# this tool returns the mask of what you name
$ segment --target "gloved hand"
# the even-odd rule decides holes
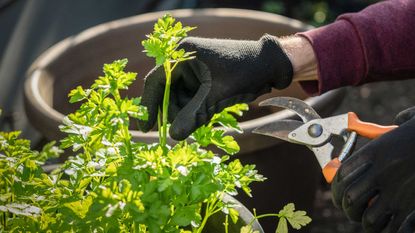
[[[366,232],[399,233],[415,232],[415,112],[415,107],[399,114],[395,120],[395,124],[401,124],[398,128],[370,142],[343,162],[332,184],[333,199],[336,205],[342,209],[349,219],[361,222]]]
[[[189,136],[193,131],[210,120],[213,115],[234,104],[244,102],[251,102],[261,95],[271,91],[271,86],[280,89],[286,88],[291,83],[293,72],[291,63],[287,56],[280,46],[276,37],[265,35],[257,41],[213,39],[191,37],[185,38],[178,46],[188,52],[195,51],[196,58],[179,63],[173,72],[172,77],[171,92],[169,110],[169,121],[171,122],[170,135],[173,139],[182,140]],[[155,125],[158,109],[162,104],[165,82],[164,68],[160,67],[152,70],[147,76],[145,80],[144,92],[142,96],[142,104],[148,108],[149,118],[147,122],[139,122],[140,129],[147,132]]]

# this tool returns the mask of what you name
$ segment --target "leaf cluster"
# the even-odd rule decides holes
[[[40,152],[30,150],[30,141],[19,138],[20,132],[0,132],[0,214],[1,218],[0,231],[14,231],[18,232],[30,231],[35,232],[43,226],[42,216],[44,216],[45,207],[51,207],[55,204],[53,200],[48,199],[53,185],[50,177],[43,172],[42,166],[47,159],[59,156],[63,151],[55,146],[53,142],[46,144]]]
[[[142,41],[142,45],[144,46],[147,56],[155,58],[157,67],[161,65],[167,61],[170,62],[178,62],[194,58],[191,56],[194,52],[187,52],[183,49],[178,49],[180,40],[186,37],[188,32],[196,28],[187,26],[183,27],[181,22],[177,22],[170,14],[166,14],[158,20],[154,27],[153,33],[148,35],[146,40]]]
[[[223,150],[227,153],[232,154],[239,152],[240,148],[239,146],[232,136],[225,135],[225,129],[217,129],[213,127],[218,126],[222,126],[229,129],[242,133],[242,131],[238,124],[237,120],[234,116],[242,116],[243,112],[249,109],[247,104],[237,104],[230,107],[225,108],[220,114],[215,114],[212,118],[208,124],[202,126],[195,131],[192,136],[200,145],[205,147],[212,144]]]

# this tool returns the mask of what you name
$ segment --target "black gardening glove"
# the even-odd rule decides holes
[[[399,114],[395,120],[395,124],[401,124],[398,128],[372,141],[356,152],[349,158],[344,161],[333,181],[332,188],[334,203],[343,210],[349,219],[361,222],[366,232],[381,233],[411,233],[415,232],[415,117],[415,107]]]
[[[181,62],[173,72],[172,79],[169,115],[169,120],[172,124],[170,130],[170,135],[173,139],[182,140],[189,136],[193,131],[210,120],[213,115],[234,104],[244,102],[251,102],[261,95],[270,91],[272,87],[280,89],[286,88],[291,83],[293,72],[291,63],[284,51],[282,50],[275,36],[266,35],[257,41],[213,39],[190,37],[186,38],[178,46],[188,52],[195,51],[196,59]],[[140,128],[144,131],[150,130],[156,122],[158,108],[161,107],[164,90],[165,77],[162,66],[151,71],[146,77],[142,104],[148,108],[149,118],[148,122],[140,122]]]

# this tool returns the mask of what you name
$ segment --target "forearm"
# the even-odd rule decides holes
[[[317,80],[318,78],[317,60],[315,54],[311,45],[308,40],[303,37],[299,36],[290,36],[286,37],[280,38],[280,43],[283,49],[288,56],[292,64],[293,68],[293,81],[304,81]]]
[[[415,49],[413,24],[415,23],[415,0],[394,0],[386,1],[373,5],[358,13],[341,15],[337,21],[329,25],[299,34],[309,41],[315,53],[318,72],[318,81],[301,81],[302,86],[309,94],[320,94],[333,89],[349,85],[358,85],[370,82],[386,80],[394,80],[410,78],[414,78],[415,68]]]

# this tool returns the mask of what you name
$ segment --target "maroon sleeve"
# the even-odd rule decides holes
[[[298,34],[307,38],[312,45],[318,61],[318,81],[304,81],[300,83],[309,94],[320,94],[339,87],[350,85],[358,85],[370,82],[386,80],[394,80],[415,78],[415,0],[391,0],[378,3],[370,6],[360,12],[341,15],[335,22],[329,25]]]

